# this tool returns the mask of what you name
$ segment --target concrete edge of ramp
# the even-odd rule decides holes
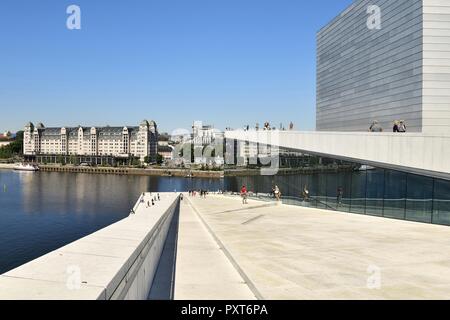
[[[190,205],[201,222],[203,224],[215,241],[235,269],[244,280],[251,291],[258,300],[266,300],[259,291],[251,280],[244,271],[239,265],[233,257],[229,251],[220,239],[216,235],[210,227],[208,223],[204,220],[200,213],[198,209],[194,204],[187,196],[183,198],[188,201]]]

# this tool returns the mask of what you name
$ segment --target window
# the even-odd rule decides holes
[[[385,179],[385,185],[384,208],[384,216],[389,218],[404,219],[405,217],[406,195],[406,188],[407,174],[401,172],[390,170],[386,170]]]
[[[370,215],[381,216],[383,215],[383,208],[384,186],[384,169],[377,169],[375,170],[368,170],[366,180],[366,214]]]
[[[450,226],[450,180],[442,180],[436,179],[434,183],[433,221],[433,223],[441,224]]]
[[[433,179],[428,177],[421,176],[410,174],[407,179],[407,189],[406,212],[406,219],[411,221],[426,222],[431,223],[432,219],[432,208],[433,200],[432,202],[433,192]]]

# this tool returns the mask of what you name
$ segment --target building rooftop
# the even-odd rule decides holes
[[[218,244],[232,261],[254,293],[262,299],[319,299],[368,299],[450,299],[450,284],[448,239],[450,235],[450,228],[441,226],[329,211],[250,200],[244,207],[240,197],[210,195],[205,199],[186,197]],[[184,269],[192,265],[180,258],[176,264],[185,263],[184,268],[177,268],[177,277],[190,280],[190,291],[175,280],[175,292],[179,298],[194,299],[198,291],[205,288],[198,285],[204,276],[194,270]],[[378,282],[370,282],[379,271],[380,278],[379,287],[373,288]],[[179,245],[179,255],[185,254],[183,241]],[[197,259],[207,257],[208,251],[203,251]],[[209,292],[201,292],[203,298],[208,298]],[[179,232],[194,234],[190,230]],[[180,239],[185,240],[184,235],[180,234]],[[195,273],[198,278],[190,279]],[[215,290],[210,285],[209,290]]]

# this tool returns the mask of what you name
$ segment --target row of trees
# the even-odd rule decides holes
[[[8,145],[1,147],[0,148],[0,159],[9,159],[18,156],[22,156],[23,154],[23,131],[18,131],[20,132],[17,132],[15,140],[13,141]]]

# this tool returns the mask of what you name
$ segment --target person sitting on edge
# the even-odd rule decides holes
[[[380,126],[378,121],[376,119],[372,124],[369,129],[370,132],[383,132],[383,130],[381,126]]]
[[[407,129],[406,130],[406,125],[404,120],[401,120],[398,127],[398,132],[401,133],[406,133]]]
[[[400,125],[399,121],[395,120],[397,121],[394,121],[393,131],[394,133],[398,133],[399,131],[399,123]]]

